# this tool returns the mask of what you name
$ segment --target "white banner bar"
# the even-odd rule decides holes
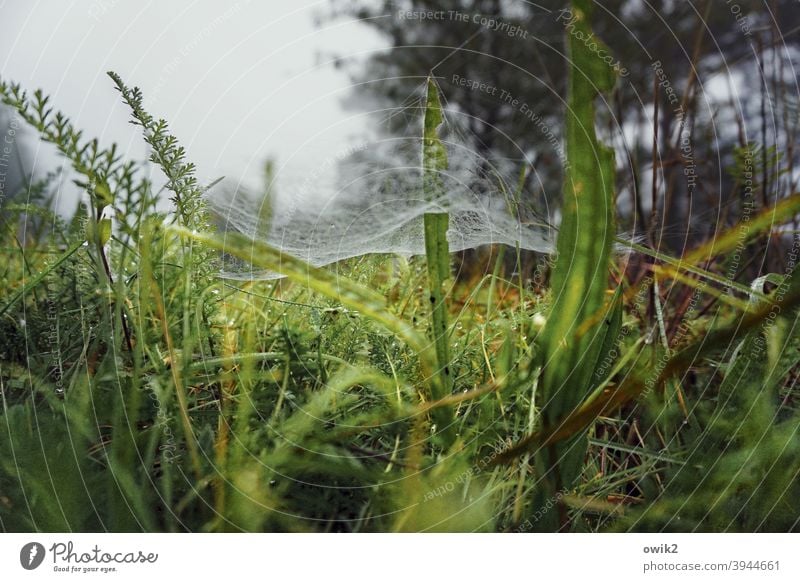
[[[595,580],[731,580],[800,580],[800,538],[790,534],[425,534],[226,534],[1,534],[0,539],[0,581],[76,580],[143,581],[179,577],[185,581],[296,580],[321,582],[396,581],[408,582],[443,580],[494,582],[500,580],[574,580],[580,577]]]

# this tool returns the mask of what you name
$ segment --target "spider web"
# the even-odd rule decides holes
[[[374,139],[345,147],[324,161],[303,179],[281,187],[280,195],[254,196],[243,188],[208,195],[209,204],[218,217],[222,230],[239,232],[254,240],[262,241],[319,268],[344,259],[375,253],[409,256],[425,254],[423,216],[430,212],[447,212],[449,216],[448,242],[451,252],[497,244],[545,253],[553,252],[555,231],[541,211],[520,200],[520,171],[526,165],[524,158],[491,160],[480,153],[478,140],[472,133],[449,120],[462,114],[445,105],[445,120],[439,133],[448,153],[449,169],[439,174],[444,187],[438,199],[427,199],[422,192],[422,119],[424,111],[424,85],[409,101],[396,108],[374,114],[373,127],[401,126],[391,134],[384,130]],[[222,270],[223,277],[241,279],[268,279],[280,277],[275,273],[255,270],[251,265],[226,258]],[[335,179],[325,178],[325,173],[334,173]]]

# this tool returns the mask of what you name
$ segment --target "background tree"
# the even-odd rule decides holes
[[[797,120],[797,89],[793,65],[797,58],[800,5],[788,0],[751,0],[722,5],[705,0],[624,0],[599,3],[592,24],[626,72],[620,79],[612,102],[600,106],[607,141],[614,145],[620,167],[618,193],[623,228],[648,236],[650,243],[677,251],[741,216],[741,177],[725,168],[735,167],[743,148],[755,147],[758,177],[754,182],[761,207],[792,188]],[[390,48],[371,57],[364,67],[342,59],[359,85],[359,107],[396,107],[418,93],[429,70],[439,78],[447,100],[450,119],[471,134],[475,150],[493,164],[529,168],[524,190],[525,201],[540,208],[557,202],[561,175],[558,146],[563,117],[566,72],[564,39],[569,19],[561,12],[564,4],[556,1],[458,0],[382,1],[332,0],[332,15],[358,18],[388,38]],[[387,129],[394,133],[417,129],[405,115],[395,115]],[[439,12],[438,19],[423,19],[405,14],[409,11]],[[495,89],[472,89],[458,79],[468,79]],[[653,131],[657,130],[657,148],[653,155]],[[507,94],[520,101],[516,106],[504,98]],[[659,103],[654,125],[654,95]],[[495,30],[480,17],[496,21]],[[653,160],[658,173],[654,187]]]

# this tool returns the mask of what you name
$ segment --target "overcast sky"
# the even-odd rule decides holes
[[[19,82],[29,89],[43,88],[57,108],[65,112],[89,136],[98,136],[104,145],[116,141],[132,155],[142,159],[147,151],[129,120],[128,114],[105,71],[116,70],[128,84],[143,88],[146,108],[156,117],[165,117],[197,166],[201,181],[224,175],[236,182],[241,178],[252,187],[259,187],[264,159],[275,157],[283,180],[297,180],[335,152],[353,143],[368,128],[358,111],[342,108],[343,101],[351,94],[347,75],[326,62],[332,54],[366,56],[385,45],[367,26],[341,20],[316,21],[330,9],[328,0],[254,1],[223,2],[208,0],[169,2],[122,0],[0,0],[0,71],[5,79]],[[46,150],[35,149],[40,170],[53,161]]]

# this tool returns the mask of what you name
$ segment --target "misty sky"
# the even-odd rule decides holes
[[[0,0],[0,71],[4,79],[18,82],[28,89],[42,88],[87,136],[97,136],[105,146],[116,140],[129,155],[142,159],[147,151],[134,127],[128,124],[128,112],[105,72],[116,70],[129,85],[137,85],[144,91],[146,109],[156,117],[165,117],[197,166],[202,182],[224,175],[235,185],[240,178],[253,189],[261,185],[263,162],[268,157],[275,157],[281,181],[299,180],[329,156],[352,143],[367,130],[365,119],[353,108],[345,110],[343,103],[352,93],[347,75],[328,62],[332,55],[366,57],[385,46],[372,30],[355,22],[322,18],[329,12],[328,0],[218,2],[210,0],[175,2],[100,0],[89,2],[58,0]],[[52,153],[31,143],[39,172],[52,168]]]

